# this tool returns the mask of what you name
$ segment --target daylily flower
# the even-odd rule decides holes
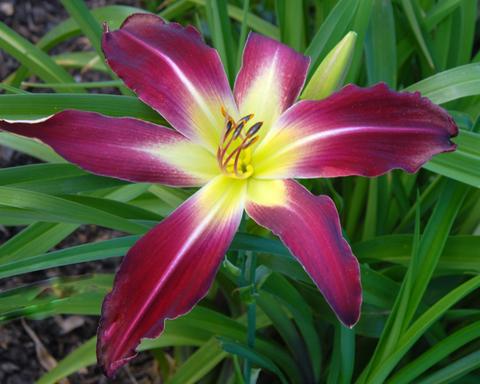
[[[135,349],[142,338],[154,338],[162,332],[165,319],[172,319],[188,312],[206,294],[239,225],[244,209],[253,220],[275,233],[304,267],[340,320],[347,326],[353,326],[359,318],[361,301],[359,265],[342,233],[339,218],[333,201],[328,196],[314,196],[292,178],[340,177],[352,175],[377,176],[397,167],[413,173],[436,153],[455,150],[450,137],[457,135],[457,127],[446,112],[418,94],[393,92],[382,84],[363,89],[352,84],[322,101],[296,101],[305,81],[310,59],[275,41],[251,32],[244,50],[243,63],[232,94],[217,51],[206,45],[193,27],[165,22],[153,15],[137,14],[128,18],[119,30],[103,34],[103,48],[109,65],[140,98],[163,116],[175,130],[130,118],[112,118],[89,112],[65,111],[37,124],[0,122],[0,129],[41,140],[70,161],[94,173],[133,181],[202,188],[136,243],[125,257],[117,274],[112,292],[105,298],[98,335],[98,360],[109,376],[135,355]]]

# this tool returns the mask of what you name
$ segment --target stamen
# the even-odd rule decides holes
[[[251,118],[253,118],[254,115],[252,114],[248,114],[250,115],[247,115],[243,117],[239,120],[239,123],[243,121],[243,122],[247,123]]]
[[[259,131],[263,124],[263,122],[258,122],[251,126],[250,128],[247,132],[246,137],[251,137],[253,136]]]
[[[239,137],[245,125],[245,123],[246,122],[242,121],[236,127],[232,137],[235,139]]]
[[[225,169],[230,161],[236,154],[241,152],[241,146],[239,146],[228,156],[227,157],[221,164],[222,169]]]
[[[239,176],[238,167],[238,163],[241,151],[241,149],[242,147],[240,146],[238,151],[235,157],[234,164],[234,171],[237,176]]]
[[[227,145],[224,145],[221,151],[221,157],[223,157],[229,148],[232,143],[235,139],[234,135],[232,135],[226,144]],[[235,125],[232,125],[229,130],[229,131],[224,134],[224,138],[223,141],[225,144],[225,141],[229,135],[229,134],[234,126]],[[233,122],[232,124],[234,124]]]
[[[217,150],[217,160],[220,167],[225,174],[241,178],[248,178],[253,172],[253,168],[250,163],[251,159],[251,155],[250,150],[243,151],[250,147],[259,140],[257,134],[264,122],[257,122],[251,126],[245,134],[242,133],[248,123],[254,116],[253,114],[245,115],[236,122],[233,119],[228,113],[226,109],[222,105],[221,112],[225,119],[225,123],[222,141]]]
[[[224,136],[224,140],[227,137],[231,130],[234,126],[235,125],[233,120],[230,118],[229,118],[227,123],[226,124],[226,128]]]

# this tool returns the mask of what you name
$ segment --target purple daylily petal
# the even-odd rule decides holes
[[[263,121],[262,135],[268,130],[281,113],[295,102],[303,86],[308,68],[310,59],[287,46],[279,42],[255,33],[250,33],[244,49],[242,66],[239,72],[235,83],[234,92],[241,116],[255,113],[255,121]]]
[[[131,118],[113,118],[90,112],[68,110],[59,113],[39,123],[13,122],[0,121],[0,129],[24,136],[39,139],[50,146],[67,160],[93,173],[138,182],[153,182],[176,186],[196,186],[205,184],[217,171],[216,160],[208,151],[190,141],[180,134],[170,129],[147,122]]]
[[[456,125],[447,112],[417,93],[396,92],[391,90],[384,84],[379,84],[370,88],[361,88],[354,85],[350,85],[326,99],[319,101],[302,101],[294,105],[282,115],[255,154],[257,178],[290,178],[331,177],[355,175],[377,176],[397,167],[414,173],[435,154],[454,150],[455,146],[449,139],[459,133]]]
[[[245,184],[226,180],[223,176],[219,176],[200,190],[163,221],[137,242],[125,257],[117,274],[112,292],[106,297],[102,309],[102,317],[98,333],[97,356],[107,375],[112,376],[118,368],[135,356],[135,349],[143,337],[152,338],[158,336],[164,328],[164,320],[175,318],[189,311],[206,294],[212,283],[219,265],[227,250],[241,220],[245,190]]]
[[[348,244],[342,235],[339,217],[333,201],[327,196],[314,196],[302,186],[293,180],[275,181],[255,181],[259,185],[249,187],[249,193],[246,208],[248,214],[260,225],[270,229],[273,233],[279,236],[282,241],[299,261],[315,283],[340,320],[347,326],[353,326],[359,319],[362,298],[359,265]],[[265,194],[264,198],[256,196],[255,189],[260,191],[259,196]]]
[[[180,132],[194,141],[206,145],[211,151],[215,150],[224,121],[221,111],[222,105],[231,112],[235,110],[234,100],[218,52],[203,42],[199,33],[192,26],[184,27],[175,23],[166,23],[160,18],[154,15],[136,14],[127,19],[119,30],[105,33],[103,39],[103,49],[109,65],[142,100],[154,108]]]

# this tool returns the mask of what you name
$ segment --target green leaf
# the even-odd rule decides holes
[[[302,0],[293,1],[285,0],[276,0],[275,4],[278,21],[281,37],[281,41],[285,44],[291,47],[297,51],[302,52],[305,48],[305,28],[304,5],[304,1]]]
[[[66,68],[70,68],[81,69],[83,73],[87,70],[92,70],[102,72],[108,72],[108,68],[106,64],[93,52],[88,51],[86,52],[69,52],[56,55],[52,56],[52,59],[59,65]],[[86,86],[89,84],[86,84],[85,88],[89,88]]]
[[[452,22],[455,27],[452,30],[452,41],[461,43],[451,45],[448,65],[452,67],[469,63],[471,60],[474,41],[478,2],[475,0],[465,0],[461,2],[459,7],[453,13],[453,20]]]
[[[233,38],[231,26],[227,11],[227,0],[207,0],[206,2],[207,16],[214,47],[218,50],[226,71],[227,76],[232,84],[235,77],[236,63],[237,65],[236,54],[237,50],[236,43]]]
[[[353,373],[353,369],[355,361],[355,331],[347,328],[341,324],[336,324],[335,329],[334,346],[330,365],[330,369],[327,381],[328,384],[334,384],[338,383],[343,384],[347,384],[351,383]]]
[[[418,259],[422,261],[416,266],[414,275],[416,278],[413,284],[410,298],[408,302],[408,308],[405,317],[405,324],[407,324],[413,319],[435,269],[446,242],[454,221],[466,195],[468,189],[465,185],[450,181],[445,186],[429,221],[422,236],[418,252]]]
[[[453,17],[448,17],[441,21],[438,25],[432,40],[432,55],[437,65],[437,70],[441,71],[445,70],[448,66],[448,61],[451,48],[453,44],[452,36],[453,34]]]
[[[353,244],[353,250],[355,255],[363,262],[369,262],[372,266],[376,262],[384,263],[388,262],[407,266],[410,260],[412,248],[412,235],[388,235],[386,236],[378,237],[364,242]],[[452,236],[448,237],[435,272],[447,274],[448,273],[480,273],[480,263],[478,263],[478,249],[480,249],[480,236],[475,236],[468,235],[464,236]]]
[[[309,356],[310,366],[313,371],[314,377],[314,381],[318,381],[320,376],[321,368],[319,363],[322,357],[321,348],[318,335],[315,326],[312,310],[302,296],[292,284],[284,277],[277,273],[271,273],[262,286],[262,292],[268,292],[272,295],[287,308],[296,324],[302,336],[308,352],[304,356]]]
[[[61,3],[80,28],[82,32],[89,40],[95,50],[100,57],[103,57],[103,53],[101,45],[102,35],[102,29],[97,21],[90,12],[88,8],[83,0],[70,1],[66,0],[61,0]]]
[[[388,384],[407,384],[412,382],[431,367],[473,340],[480,338],[480,321],[477,321],[458,330],[436,344],[421,355],[406,365],[394,375],[392,377],[388,382]],[[438,374],[443,370],[432,375],[443,379],[446,376]],[[449,365],[450,368],[455,363]]]
[[[368,80],[370,85],[383,81],[387,83],[391,88],[396,89],[396,83],[397,68],[396,51],[395,22],[393,11],[393,7],[391,1],[377,0],[373,0],[373,6],[369,28],[367,32],[365,44],[366,64]]]
[[[222,350],[221,344],[217,338],[212,338],[205,343],[186,360],[181,366],[177,368],[175,374],[164,383],[168,384],[193,384],[197,383],[217,365],[229,355]]]
[[[136,98],[135,97],[99,94],[72,95],[70,94],[38,94],[18,95],[0,95],[0,118],[10,120],[33,120],[51,115],[66,109],[75,109],[96,112],[115,117],[121,117],[125,116],[137,118],[154,122],[165,125],[165,121],[155,112]],[[28,110],[24,107],[28,105]]]
[[[420,48],[422,53],[428,64],[432,70],[435,66],[426,41],[426,35],[418,19],[419,18],[415,9],[415,7],[411,0],[399,0],[402,6],[406,17],[410,25],[410,27]]]
[[[53,384],[73,373],[96,362],[96,355],[95,351],[96,341],[95,337],[89,340],[76,349],[60,362],[52,369],[40,377],[36,384]]]
[[[429,9],[426,15],[424,24],[428,31],[432,30],[435,26],[449,15],[465,0],[440,0]]]
[[[78,226],[75,224],[67,224],[45,223],[39,222],[33,224],[0,246],[0,266],[14,260],[18,263],[18,260],[31,255],[45,252],[54,246],[75,230]]]
[[[480,351],[475,351],[463,357],[423,379],[418,383],[425,384],[437,384],[450,383],[455,381],[458,382],[457,379],[461,378],[470,372],[480,367]]]
[[[108,213],[102,210],[91,207],[64,199],[40,193],[7,187],[0,187],[0,200],[2,205],[9,207],[30,209],[41,213],[45,215],[45,219],[49,218],[60,222],[84,224],[84,223],[95,224],[131,233],[144,233],[149,227],[129,221],[119,216]]]
[[[383,381],[396,364],[392,360],[392,366],[385,367],[385,361],[399,350],[399,340],[406,330],[410,330],[409,325],[416,314],[444,247],[449,233],[458,212],[463,202],[467,190],[466,186],[450,180],[443,188],[442,193],[419,242],[420,209],[417,205],[416,228],[416,234],[412,248],[412,256],[407,273],[404,279],[403,283],[374,354],[370,362],[361,375],[359,381],[363,383],[372,381],[376,371],[380,372]]]
[[[47,162],[62,163],[66,161],[46,145],[38,141],[20,136],[5,132],[0,132],[0,145],[6,146],[18,151]],[[1,103],[0,108],[1,110]]]
[[[46,82],[74,82],[73,78],[65,70],[59,66],[45,53],[32,44],[1,22],[0,23],[0,47],[30,69],[33,73],[37,75]],[[76,92],[80,90],[71,89],[70,92]]]
[[[359,2],[352,0],[340,0],[328,16],[314,36],[310,44],[305,51],[306,55],[310,56],[312,60],[309,71],[309,77],[311,77],[316,70],[321,61],[326,55],[343,37],[348,29],[349,24],[355,13]]]
[[[252,29],[264,35],[272,38],[278,40],[280,39],[280,33],[278,28],[269,22],[260,17],[257,16],[249,11],[247,18],[247,25]],[[237,21],[242,22],[244,15],[244,11],[240,8],[229,4],[227,7],[228,16]],[[206,2],[211,0],[190,0],[191,2],[202,6],[206,6]]]
[[[400,338],[394,352],[380,365],[372,373],[369,377],[369,382],[383,382],[394,367],[419,338],[451,307],[467,295],[480,287],[480,276],[475,276],[459,286],[446,295],[433,305],[418,318],[405,332]],[[480,361],[477,356],[477,362]]]
[[[48,51],[65,40],[81,35],[81,31],[76,21],[70,18],[50,29],[37,43],[38,48],[44,51]],[[138,8],[120,5],[110,5],[112,6],[100,7],[92,10],[92,14],[97,22],[102,23],[108,21],[110,28],[114,29],[118,28],[125,19],[130,15],[134,13],[146,13],[146,11]],[[17,71],[11,82],[14,84],[18,84],[28,76],[29,69],[22,65]],[[66,82],[71,82],[71,80]]]
[[[458,67],[442,72],[420,81],[406,88],[407,91],[419,91],[424,96],[428,98],[437,104],[441,104],[464,97],[480,94],[480,63],[474,63]]]
[[[373,0],[363,0],[359,2],[356,14],[354,16],[351,29],[357,33],[358,37],[356,46],[353,55],[351,67],[346,79],[346,83],[357,82],[362,62],[362,58],[364,50],[364,43],[371,16],[373,4]]]
[[[87,191],[96,190],[129,185],[126,181],[89,174],[74,165],[66,163],[59,163],[55,164],[38,164],[0,169],[0,185],[7,185],[11,187],[55,195],[71,193],[78,193]],[[16,146],[18,150],[25,152],[25,148]],[[26,143],[38,143],[35,141],[31,140]],[[32,156],[38,155],[29,151]]]
[[[243,16],[241,22],[240,35],[238,41],[237,59],[236,74],[239,71],[242,64],[244,47],[246,42],[248,29],[248,24],[247,20],[248,20],[250,4],[250,0],[243,0]]]
[[[309,359],[305,359],[308,354],[306,347],[303,341],[293,323],[289,318],[283,307],[279,303],[277,298],[267,292],[261,291],[256,299],[257,304],[262,310],[271,320],[278,333],[292,353],[297,364],[306,378],[306,381],[314,381],[312,374],[312,368]]]
[[[70,87],[75,88],[83,88],[87,89],[92,88],[115,87],[122,86],[124,81],[118,80],[110,80],[108,81],[91,82],[75,83],[64,83],[60,84],[50,83],[37,83],[23,82],[22,85],[26,87],[35,88],[47,88],[58,89],[60,90],[70,88]]]
[[[55,179],[66,177],[71,177],[85,175],[85,172],[72,164],[64,163],[62,164],[37,164],[20,166],[0,169],[0,185],[16,184],[24,182],[30,182],[32,181],[43,182],[44,180]]]
[[[173,20],[176,18],[181,16],[195,7],[195,3],[190,0],[176,0],[178,1],[167,3],[162,3],[167,6],[158,14],[166,20]]]
[[[280,380],[284,384],[288,383],[287,379],[277,366],[267,357],[244,345],[237,342],[230,341],[223,338],[221,341],[222,348],[227,352],[240,356],[249,360],[253,362],[259,366],[268,370],[276,375]]]

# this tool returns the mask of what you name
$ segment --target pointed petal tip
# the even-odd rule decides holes
[[[162,115],[175,129],[195,142],[201,144],[212,152],[216,149],[223,121],[220,114],[220,105],[224,105],[229,109],[234,109],[235,102],[218,52],[204,42],[199,32],[192,26],[183,26],[177,23],[167,23],[158,16],[150,14],[134,14],[126,19],[120,28],[103,36],[102,48],[108,65],[140,99]]]
[[[124,358],[110,362],[108,362],[102,359],[98,356],[98,351],[97,354],[98,365],[105,376],[109,379],[114,379],[118,372],[120,368],[121,368],[125,365],[131,360],[137,356],[137,353],[127,358]]]
[[[98,362],[107,376],[112,377],[118,369],[137,355],[137,348],[143,338],[157,338],[164,330],[165,320],[185,315],[207,294],[242,217],[245,184],[233,184],[224,177],[218,177],[186,201],[169,216],[135,243],[124,258],[116,275],[112,291],[106,297],[102,306],[100,324],[98,329],[97,352]],[[177,237],[172,237],[170,233],[175,233]]]
[[[311,58],[302,54],[272,38],[261,35],[250,31],[244,47],[241,66],[235,81],[234,92],[238,107],[244,114],[257,111],[255,119],[265,121],[266,126],[271,125],[278,115],[293,104],[303,88]],[[268,98],[263,97],[268,94]]]
[[[355,282],[352,286],[353,291],[349,294],[349,305],[337,311],[335,304],[331,304],[332,309],[335,313],[342,324],[351,329],[357,324],[360,319],[361,315],[361,309],[363,301],[361,277],[360,266],[357,259],[354,257],[355,268],[356,272],[353,274],[355,277]]]
[[[261,178],[295,178],[334,177],[358,175],[372,177],[381,175],[393,169],[402,169],[410,173],[415,172],[434,156],[441,153],[454,151],[457,146],[450,140],[459,134],[459,130],[454,120],[446,110],[418,92],[397,92],[391,89],[384,83],[378,83],[372,87],[364,88],[349,84],[339,91],[322,100],[302,100],[284,112],[271,132],[268,143],[262,141],[262,145],[257,151],[257,157],[265,160],[256,164],[256,173]],[[276,151],[276,156],[264,156],[263,151]]]
[[[357,324],[360,319],[361,311],[361,294],[360,297],[359,304],[354,307],[356,308],[352,308],[352,311],[348,313],[336,313],[337,316],[341,323],[350,329],[352,329]]]
[[[434,103],[427,97],[422,95],[420,91],[396,91],[392,89],[384,82],[380,82],[369,88],[363,88],[353,84],[348,84],[345,88],[349,88],[356,91],[369,90],[373,95],[377,92],[384,93],[387,95],[395,95],[398,97],[402,97],[406,100],[410,99],[418,102],[421,106],[435,110],[438,114],[442,115],[445,120],[445,128],[451,137],[457,136],[459,132],[458,126],[453,118],[445,109]]]
[[[246,209],[250,217],[260,225],[269,229],[280,238],[293,255],[298,260],[324,297],[339,320],[347,327],[352,327],[359,321],[362,299],[362,292],[360,266],[349,245],[343,236],[339,217],[333,200],[326,195],[316,196],[295,181],[291,180],[283,181],[276,180],[267,182],[251,182]],[[267,198],[262,194],[263,190],[268,190]],[[271,198],[278,195],[276,199]]]
[[[97,331],[97,336],[96,353],[98,365],[106,377],[110,379],[114,378],[120,368],[136,357],[138,353],[135,348],[123,353],[123,355],[116,355],[116,350],[108,347],[113,344],[109,336],[113,333],[113,327],[115,322],[109,325],[107,325],[105,314],[111,305],[111,302],[113,290],[105,297],[102,305],[101,316]],[[118,280],[116,276],[115,281]]]

